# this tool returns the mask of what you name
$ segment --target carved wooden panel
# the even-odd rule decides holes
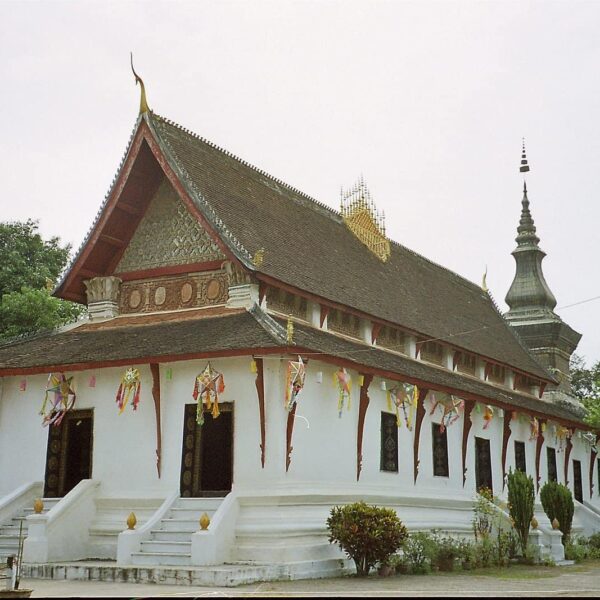
[[[286,315],[291,315],[304,320],[307,320],[307,299],[293,294],[284,290],[269,287],[267,291],[267,305],[268,309],[276,311]]]
[[[377,338],[377,345],[397,352],[405,353],[405,336],[403,332],[395,328],[387,326],[383,326],[379,331]]]
[[[357,316],[342,312],[336,309],[331,309],[327,317],[328,329],[353,337],[360,337],[360,320]]]
[[[189,212],[166,178],[157,191],[116,268],[116,273],[122,273],[168,266],[226,259],[220,249],[194,216]]]
[[[224,304],[228,297],[228,282],[227,275],[221,271],[181,275],[131,281],[122,284],[120,299],[120,314],[153,312]]]
[[[381,419],[380,455],[380,470],[391,472],[398,472],[398,428],[395,415],[391,413],[381,412]]]

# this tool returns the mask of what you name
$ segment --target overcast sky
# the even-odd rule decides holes
[[[584,335],[578,351],[590,362],[600,359],[600,299],[576,306],[569,305],[600,295],[598,226],[600,222],[600,2],[367,2],[215,1],[73,2],[0,0],[1,220],[37,218],[44,236],[55,235],[79,247],[115,174],[137,115],[140,96],[129,67],[129,52],[133,49],[136,68],[144,79],[151,108],[331,206],[339,207],[339,186],[349,186],[363,173],[379,208],[386,211],[388,236],[479,284],[487,264],[489,288],[501,308],[514,274],[513,248],[521,205],[522,178],[518,172],[521,138],[525,136],[531,168],[528,185],[531,208],[545,253],[544,270],[562,318]]]

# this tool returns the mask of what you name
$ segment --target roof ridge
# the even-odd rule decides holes
[[[165,117],[153,112],[151,117],[156,117],[169,125],[202,142],[249,168],[277,184],[282,186],[293,192],[302,198],[311,202],[327,212],[333,217],[337,217],[341,219],[341,214],[337,210],[313,197],[294,186],[260,168],[202,136]]]
[[[272,175],[266,171],[241,158],[235,154],[222,147],[187,128],[163,116],[153,112],[152,116],[181,131],[195,139],[204,143],[252,170],[295,193],[303,199],[313,203],[317,207],[326,211],[331,218],[342,221],[343,219],[341,213],[337,210],[313,197],[299,189]],[[433,266],[443,270],[457,277],[469,286],[473,287],[475,292],[480,289],[478,285],[455,271],[430,259],[414,250],[393,239],[386,236],[390,243],[409,252]],[[302,203],[309,208],[314,208],[309,205]],[[166,141],[166,142],[172,150],[171,145]]]

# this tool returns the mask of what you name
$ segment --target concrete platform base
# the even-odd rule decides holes
[[[22,578],[85,581],[95,581],[121,583],[147,583],[196,586],[234,587],[240,585],[266,581],[274,581],[328,578],[353,573],[355,569],[352,561],[332,559],[330,560],[289,562],[278,564],[230,564],[207,567],[186,567],[170,566],[152,567],[130,566],[118,566],[112,561],[82,561],[65,563],[23,564],[22,571]]]

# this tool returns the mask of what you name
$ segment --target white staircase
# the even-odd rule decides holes
[[[0,524],[0,563],[6,562],[7,557],[12,555],[16,556],[18,552],[20,527],[22,522],[22,536],[24,540],[28,534],[28,525],[26,517],[34,513],[33,506],[27,506],[21,510],[7,522]],[[44,507],[42,513],[46,513],[59,502],[62,498],[43,498],[42,500]]]
[[[134,498],[112,497],[95,498],[96,510],[96,515],[89,528],[89,542],[88,559],[116,559],[118,534],[127,528],[126,520],[131,512],[135,514],[137,521],[137,527],[141,526],[153,515],[163,502],[164,498]]]
[[[191,535],[200,529],[199,520],[203,513],[207,513],[211,519],[224,498],[179,498],[160,523],[156,529],[151,530],[151,539],[142,542],[140,552],[132,552],[132,564],[143,566],[160,566],[164,565],[189,566],[191,562]]]
[[[335,576],[352,567],[337,545],[329,543],[325,522],[330,509],[328,505],[291,503],[286,505],[256,504],[250,502],[242,504],[237,523],[235,543],[232,552],[232,564],[241,565],[277,565],[291,570],[294,574],[293,578]]]

